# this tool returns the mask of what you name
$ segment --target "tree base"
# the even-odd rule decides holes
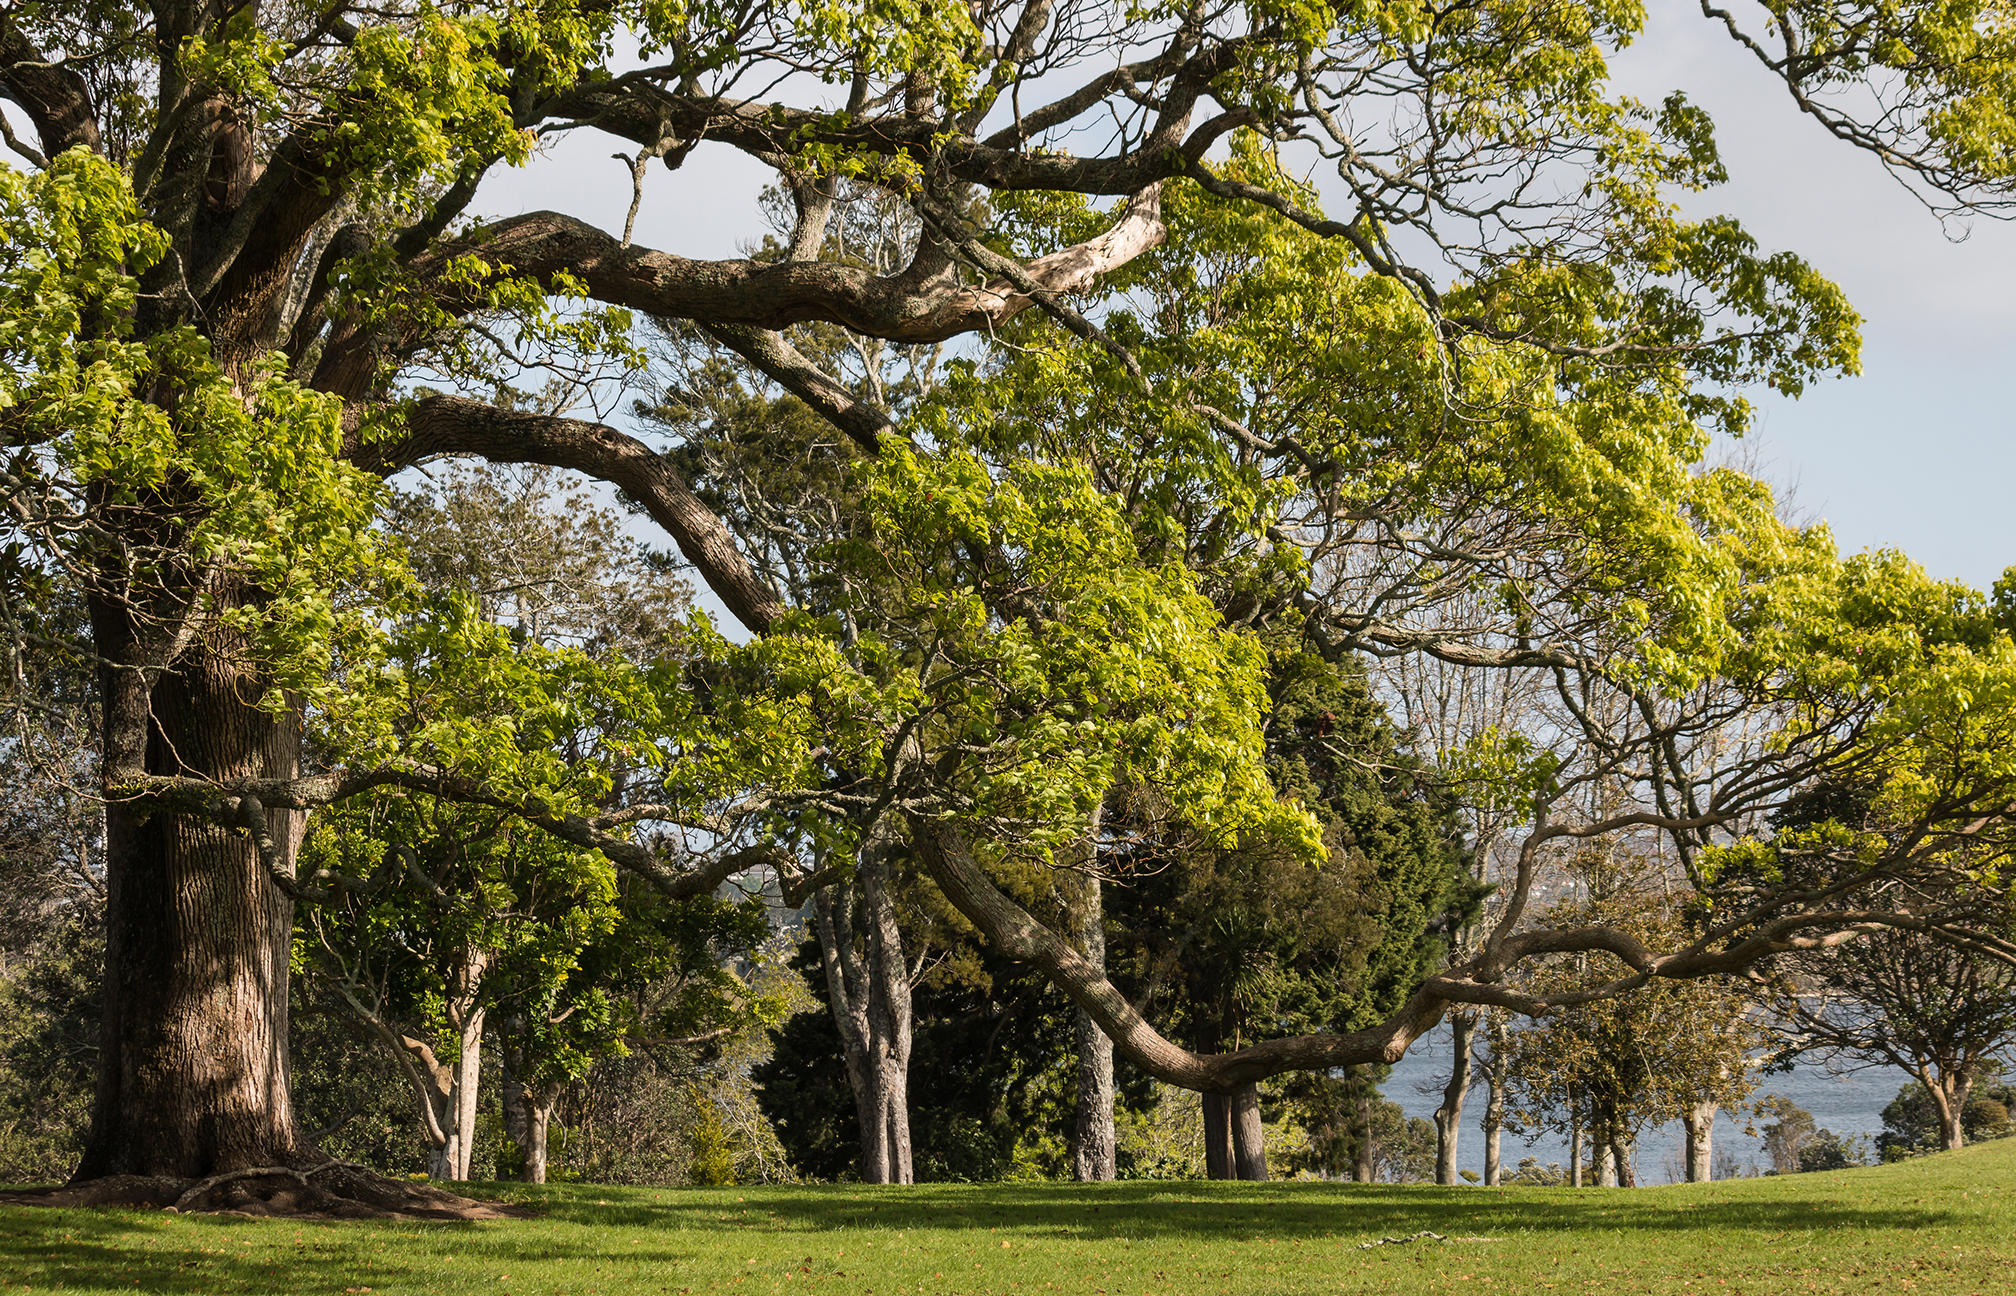
[[[259,1167],[198,1179],[157,1176],[115,1176],[69,1183],[61,1186],[0,1194],[0,1204],[55,1207],[120,1207],[191,1213],[306,1219],[476,1220],[532,1217],[534,1212],[523,1206],[464,1198],[429,1185],[391,1179],[351,1163],[327,1162],[304,1171],[282,1166]]]

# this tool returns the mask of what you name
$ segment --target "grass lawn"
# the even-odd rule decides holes
[[[1222,1292],[1617,1293],[2016,1292],[2016,1139],[1890,1167],[1635,1191],[1152,1182],[875,1188],[840,1186],[671,1190],[483,1185],[478,1193],[541,1204],[539,1220],[433,1224],[186,1218],[151,1212],[0,1207],[0,1296],[26,1291],[209,1293],[449,1293],[528,1294],[1014,1293],[1018,1296],[1216,1296]],[[1428,1229],[1452,1239],[1361,1249],[1363,1241]]]

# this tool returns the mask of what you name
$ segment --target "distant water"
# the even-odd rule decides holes
[[[1864,1135],[1872,1142],[1882,1128],[1880,1113],[1909,1079],[1902,1071],[1882,1067],[1836,1075],[1819,1066],[1803,1066],[1788,1075],[1766,1076],[1751,1101],[1776,1093],[1814,1114],[1816,1125],[1843,1136]],[[1415,1044],[1381,1089],[1385,1098],[1400,1105],[1408,1116],[1432,1119],[1448,1077],[1453,1048],[1446,1023]],[[1638,1182],[1642,1185],[1684,1180],[1684,1129],[1677,1121],[1667,1126],[1641,1132],[1637,1149]],[[1465,1104],[1463,1126],[1458,1142],[1459,1166],[1482,1174],[1484,1157],[1482,1121],[1487,1091],[1477,1083]],[[1545,1135],[1528,1144],[1508,1131],[1501,1138],[1501,1163],[1508,1176],[1525,1156],[1534,1156],[1541,1164],[1569,1162],[1567,1140]],[[1759,1139],[1744,1135],[1742,1125],[1725,1113],[1718,1119],[1714,1139],[1716,1155],[1727,1147],[1744,1170],[1767,1168]]]

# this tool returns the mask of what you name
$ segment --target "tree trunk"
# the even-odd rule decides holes
[[[476,1122],[484,1009],[476,1007],[463,1014],[457,1028],[457,1056],[448,1063],[435,1063],[436,1083],[429,1094],[442,1137],[435,1146],[429,1169],[430,1177],[441,1180],[465,1180],[469,1178]]]
[[[1235,1167],[1231,1127],[1231,1101],[1223,1095],[1204,1093],[1201,1098],[1207,1178],[1217,1180],[1235,1178]]]
[[[525,1088],[526,1127],[524,1140],[520,1145],[525,1156],[520,1175],[521,1182],[542,1184],[547,1181],[549,1161],[549,1134],[552,1114],[564,1087],[555,1081]]]
[[[1572,1122],[1570,1148],[1571,1172],[1571,1187],[1578,1188],[1584,1186],[1584,1126],[1578,1114]]]
[[[1081,1182],[1114,1180],[1117,1172],[1117,1145],[1114,1114],[1113,1044],[1081,1007],[1074,1012],[1077,1067],[1072,1152],[1074,1177]],[[1103,974],[1105,970],[1105,942],[1101,885],[1096,875],[1077,879],[1073,906],[1079,946],[1090,964]]]
[[[1709,1182],[1712,1178],[1712,1143],[1714,1127],[1720,1105],[1710,1100],[1695,1104],[1683,1119],[1686,1133],[1686,1152],[1685,1171],[1686,1181],[1690,1183]]]
[[[1492,1043],[1492,1062],[1484,1070],[1484,1187],[1497,1187],[1504,1178],[1504,1166],[1500,1146],[1506,1127],[1506,1089],[1498,1078],[1498,1058],[1504,1057],[1504,1021],[1494,1018],[1490,1032]]]
[[[1256,1085],[1246,1085],[1227,1098],[1234,1165],[1238,1179],[1252,1181],[1266,1181],[1269,1177],[1265,1151],[1264,1132]]]
[[[213,631],[212,646],[189,651],[150,688],[140,667],[150,655],[125,614],[100,603],[92,609],[100,666],[104,778],[112,797],[106,808],[106,960],[96,1100],[77,1180],[124,1174],[195,1178],[237,1169],[290,1163],[313,1153],[300,1148],[290,1102],[287,1057],[291,901],[274,886],[250,838],[213,822],[118,799],[121,782],[150,773],[220,778],[291,777],[296,773],[300,731],[293,715],[274,716],[251,705],[265,689],[241,667],[227,635]],[[267,817],[278,867],[291,874],[305,821],[300,813],[273,810]]]
[[[891,842],[879,829],[863,844],[857,878],[861,890],[860,919],[865,931],[865,955],[855,947],[855,898],[846,886],[827,887],[815,896],[815,912],[830,1007],[843,1042],[844,1061],[856,1102],[862,1149],[861,1177],[868,1183],[909,1183],[914,1181],[907,1103],[907,1073],[913,1026],[908,971],[896,919],[888,856]]]
[[[1374,1178],[1375,1160],[1372,1121],[1372,1097],[1375,1086],[1359,1069],[1353,1068],[1353,1078],[1358,1081],[1354,1118],[1353,1140],[1354,1150],[1353,1181],[1359,1183],[1372,1183]]]
[[[1933,1100],[1939,1120],[1940,1151],[1955,1151],[1964,1145],[1964,1115],[1973,1080],[1972,1074],[1959,1071],[1939,1073],[1935,1079],[1930,1073],[1921,1073],[1921,1079]]]
[[[1617,1187],[1616,1166],[1612,1150],[1611,1133],[1606,1118],[1600,1116],[1592,1120],[1591,1138],[1597,1185],[1601,1188]]]
[[[1452,1015],[1450,1022],[1453,1047],[1451,1075],[1443,1093],[1443,1101],[1434,1114],[1437,1137],[1436,1184],[1452,1185],[1458,1182],[1458,1144],[1463,1108],[1471,1082],[1472,1065],[1471,1048],[1477,1024],[1474,1015],[1460,1012]]]
[[[482,980],[493,958],[489,951],[465,947],[451,973],[443,1012],[456,1038],[456,1056],[444,1062],[436,1053],[431,1040],[406,1033],[346,994],[345,1000],[354,1016],[373,1034],[395,1050],[419,1103],[422,1133],[431,1150],[429,1175],[441,1180],[467,1180],[475,1135],[482,1043],[486,1011],[480,1000]]]
[[[1615,1162],[1615,1176],[1618,1186],[1632,1188],[1637,1186],[1635,1170],[1635,1135],[1620,1130],[1612,1140],[1612,1152]]]

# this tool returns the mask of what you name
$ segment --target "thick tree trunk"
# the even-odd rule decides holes
[[[1227,1098],[1234,1167],[1238,1179],[1252,1181],[1266,1181],[1269,1177],[1265,1151],[1264,1130],[1256,1085],[1246,1085]]]
[[[1082,1182],[1114,1180],[1117,1172],[1117,1144],[1114,1115],[1113,1045],[1090,1015],[1081,1008],[1075,1011],[1076,1085],[1072,1148],[1074,1178]],[[1107,963],[1101,885],[1096,875],[1071,879],[1071,904],[1079,948],[1090,965],[1103,975]],[[1098,831],[1098,819],[1094,817],[1093,833]]]
[[[1115,1096],[1112,1043],[1082,1008],[1075,1013],[1077,1056],[1077,1083],[1072,1148],[1074,1177],[1081,1182],[1112,1181],[1117,1173],[1117,1141],[1114,1111]]]
[[[1218,1180],[1236,1178],[1231,1129],[1231,1101],[1223,1095],[1204,1093],[1201,1098],[1207,1178]]]
[[[123,1174],[192,1177],[286,1163],[302,1158],[289,1097],[287,1054],[291,902],[271,881],[250,839],[210,821],[121,800],[121,783],[149,773],[229,778],[294,776],[299,748],[298,722],[291,715],[276,717],[251,705],[265,690],[222,648],[190,650],[150,688],[139,666],[149,657],[125,615],[101,605],[92,609],[96,642],[106,665],[100,669],[107,806],[107,958],[96,1099],[78,1180]],[[276,810],[267,817],[279,866],[291,872],[304,816]]]
[[[1688,1183],[1709,1182],[1712,1177],[1712,1143],[1714,1126],[1720,1106],[1712,1100],[1695,1104],[1683,1119],[1686,1135],[1685,1177]]]
[[[1615,1177],[1618,1186],[1632,1188],[1637,1186],[1635,1170],[1635,1136],[1620,1129],[1612,1141],[1612,1151],[1615,1162]]]
[[[1599,1116],[1592,1124],[1592,1150],[1598,1187],[1608,1188],[1617,1186],[1616,1165],[1612,1149],[1611,1133],[1606,1121]]]
[[[1964,1072],[1943,1072],[1935,1076],[1925,1070],[1920,1077],[1934,1103],[1939,1122],[1940,1151],[1954,1151],[1964,1146],[1964,1113],[1972,1085],[1972,1075]]]
[[[907,1070],[912,1040],[912,1014],[908,970],[896,921],[886,838],[877,833],[863,846],[858,874],[861,923],[865,930],[865,954],[855,946],[854,894],[845,886],[828,887],[815,896],[815,915],[830,1006],[842,1039],[845,1066],[856,1103],[862,1149],[861,1177],[868,1183],[909,1183],[914,1181],[907,1103]]]
[[[1453,1186],[1458,1180],[1458,1145],[1463,1107],[1471,1083],[1473,1038],[1476,1030],[1476,1017],[1468,1012],[1451,1015],[1450,1024],[1454,1051],[1450,1078],[1444,1089],[1442,1102],[1434,1114],[1437,1138],[1436,1184]]]

